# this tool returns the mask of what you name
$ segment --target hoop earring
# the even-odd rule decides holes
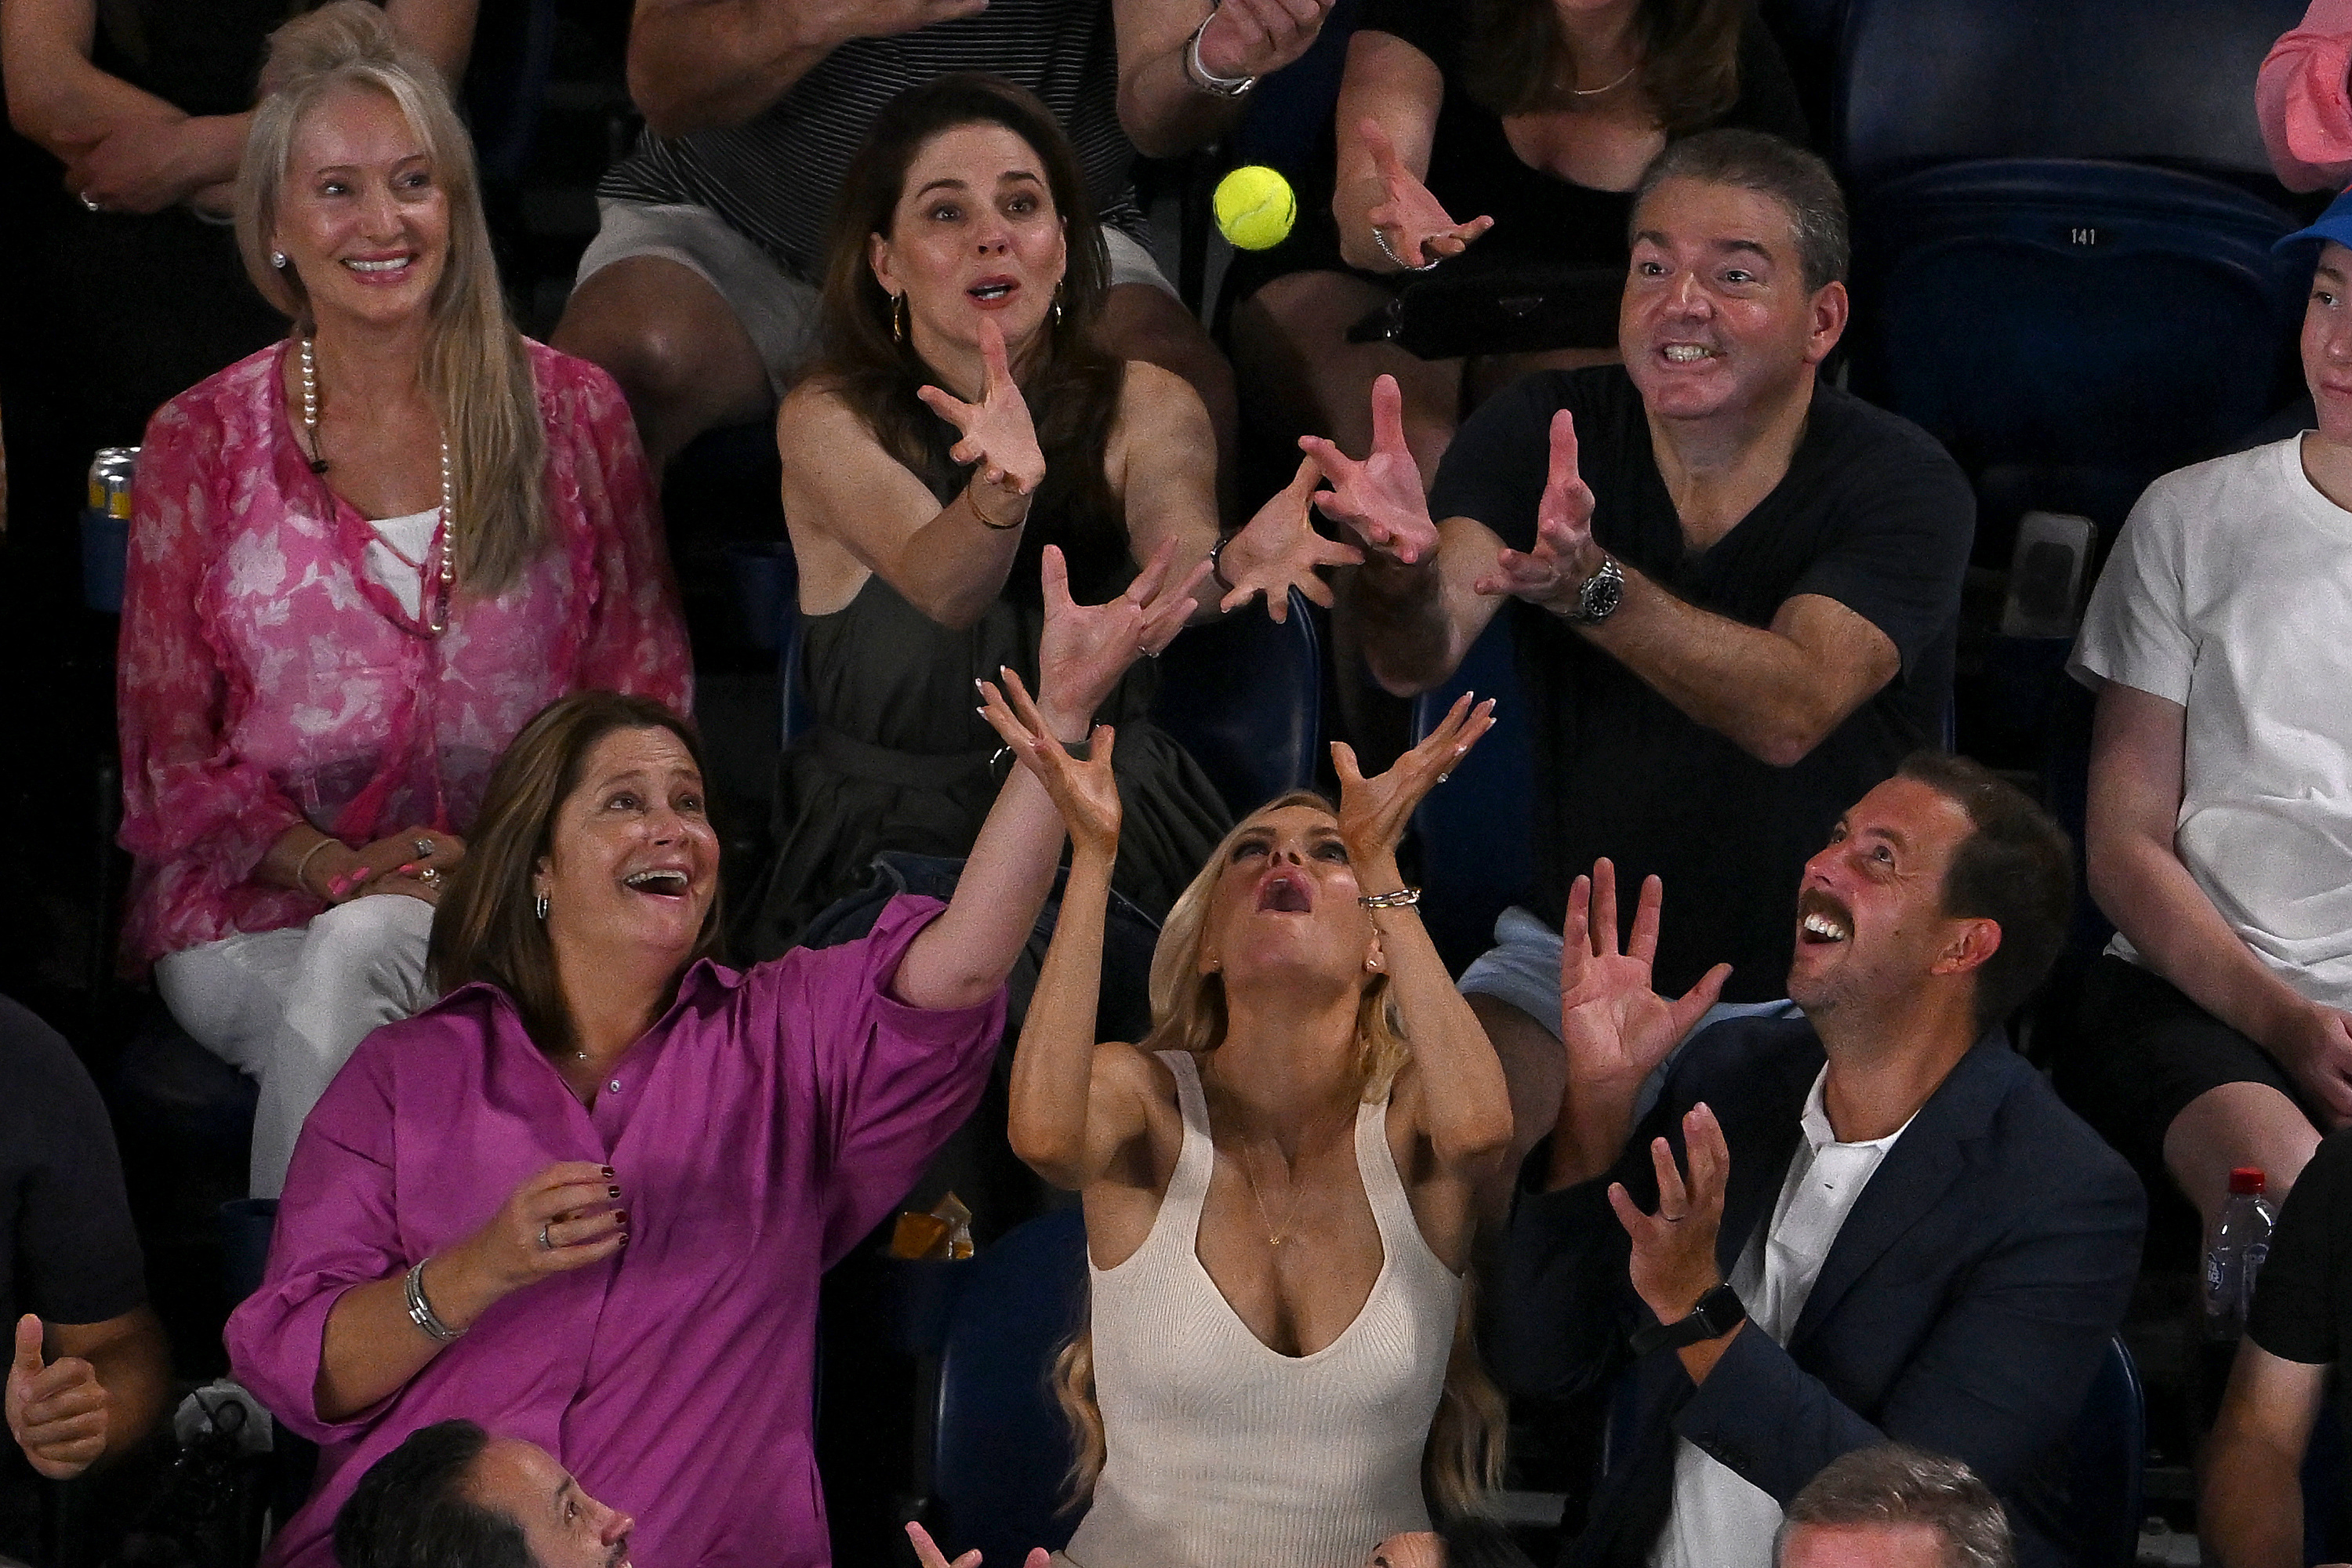
[[[549,897],[542,892],[534,900],[534,912],[537,919],[543,922],[548,919],[551,906]]]
[[[906,293],[902,291],[892,295],[891,318],[892,336],[894,342],[904,341],[908,328],[908,310]]]
[[[1051,300],[1051,315],[1053,326],[1058,327],[1063,321],[1064,311],[1062,295],[1064,287],[1058,283]]]
[[[289,258],[285,252],[273,249],[270,254],[270,260],[273,267],[281,271],[286,269],[289,265]]]

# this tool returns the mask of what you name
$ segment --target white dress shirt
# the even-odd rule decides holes
[[[1769,1224],[1753,1234],[1733,1270],[1730,1284],[1748,1310],[1747,1332],[1762,1331],[1783,1345],[1798,1321],[1838,1232],[1883,1159],[1909,1124],[1883,1139],[1861,1142],[1837,1142],[1823,1108],[1826,1065],[1810,1090],[1801,1117],[1802,1142],[1793,1154]],[[1684,1438],[1677,1443],[1672,1509],[1650,1557],[1651,1568],[1772,1568],[1773,1541],[1784,1515],[1775,1499]]]

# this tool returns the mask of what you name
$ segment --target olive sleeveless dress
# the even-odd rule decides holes
[[[1034,691],[1043,609],[1001,596],[971,628],[953,631],[928,618],[877,575],[839,612],[804,618],[801,679],[818,721],[784,749],[779,769],[772,826],[777,850],[748,937],[755,957],[772,958],[793,944],[818,912],[859,888],[870,859],[886,849],[956,858],[968,855],[1012,759],[991,764],[1002,742],[979,712],[975,679],[995,679],[1000,666],[1011,666]],[[1095,716],[1118,728],[1114,760],[1124,813],[1114,888],[1157,921],[1201,868],[1233,819],[1199,763],[1146,716],[1158,686],[1158,667],[1139,659]]]

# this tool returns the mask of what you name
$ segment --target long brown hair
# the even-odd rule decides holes
[[[1640,87],[1668,135],[1681,134],[1704,127],[1728,110],[1738,96],[1738,58],[1745,0],[1642,0],[1638,20],[1643,56],[1636,68]],[[1576,109],[1585,101],[1573,95],[1578,63],[1551,0],[1472,0],[1471,24],[1464,58],[1465,81],[1473,99],[1500,116]]]
[[[509,994],[535,1045],[551,1054],[572,1047],[575,1031],[557,984],[554,958],[545,922],[535,915],[532,882],[537,866],[551,852],[553,826],[562,805],[580,784],[590,754],[604,737],[623,730],[661,728],[677,736],[698,772],[704,769],[698,739],[690,722],[652,698],[591,689],[562,698],[538,712],[509,746],[492,771],[465,858],[452,874],[435,912],[427,965],[444,994],[476,980],[491,983]],[[724,921],[716,888],[688,963],[716,952]]]
[[[835,205],[822,300],[822,347],[810,378],[839,397],[866,425],[887,452],[922,479],[944,505],[965,485],[971,470],[947,456],[956,433],[917,398],[917,389],[939,379],[910,340],[893,339],[891,298],[872,274],[868,238],[890,234],[908,169],[924,144],[941,132],[971,124],[995,124],[1021,138],[1037,154],[1064,230],[1067,258],[1058,304],[1019,380],[1047,468],[1006,591],[1031,603],[1040,596],[1038,559],[1045,542],[1059,542],[1069,561],[1073,592],[1084,602],[1118,591],[1130,573],[1123,511],[1103,472],[1125,375],[1125,363],[1093,342],[1110,273],[1102,232],[1074,149],[1053,113],[1031,93],[997,77],[966,72],[945,75],[898,96],[881,110],[845,174]]]
[[[336,91],[355,88],[380,92],[394,102],[420,141],[447,203],[448,253],[432,300],[421,380],[439,416],[450,454],[457,589],[477,597],[494,597],[510,584],[548,542],[543,486],[545,438],[527,345],[507,310],[481,204],[473,149],[437,68],[399,37],[382,10],[366,0],[335,0],[273,32],[239,172],[235,226],[245,268],[260,293],[306,336],[317,330],[309,294],[295,268],[271,266],[268,255],[296,133],[303,119]]]
[[[1182,1049],[1202,1059],[1223,1043],[1228,1024],[1222,973],[1200,972],[1200,953],[1213,890],[1240,836],[1265,814],[1301,805],[1337,816],[1332,804],[1318,792],[1287,792],[1250,814],[1227,834],[1172,907],[1155,949],[1149,986],[1154,1027],[1139,1050]],[[1441,1398],[1423,1452],[1423,1489],[1449,1518],[1469,1512],[1501,1482],[1507,1417],[1506,1403],[1482,1367],[1475,1342],[1475,1276],[1467,1270]],[[1107,1457],[1105,1428],[1096,1397],[1090,1327],[1083,1327],[1061,1348],[1053,1369],[1053,1389],[1076,1439],[1068,1481],[1068,1502],[1073,1508],[1090,1495]],[[1412,1053],[1385,968],[1368,979],[1358,1007],[1357,1064],[1362,1103],[1384,1100]]]

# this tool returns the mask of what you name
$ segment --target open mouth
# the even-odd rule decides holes
[[[982,304],[993,304],[1007,299],[1018,287],[1016,282],[1008,279],[989,279],[975,284],[967,290],[971,298]]]
[[[624,885],[636,892],[656,897],[683,898],[689,890],[690,879],[687,872],[678,868],[660,868],[633,872],[623,879]]]
[[[1851,939],[1853,922],[1850,911],[1835,900],[1816,890],[1808,890],[1801,895],[1799,940],[1803,945],[1826,946],[1843,942]]]
[[[1276,872],[1262,882],[1258,890],[1256,909],[1261,911],[1293,913],[1310,913],[1312,910],[1311,891],[1303,878],[1288,872]]]

